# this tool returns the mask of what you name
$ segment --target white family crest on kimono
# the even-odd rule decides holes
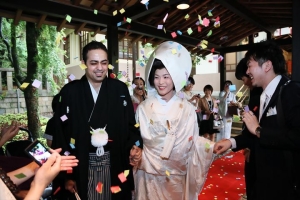
[[[92,131],[91,132],[92,136],[91,137],[91,144],[95,147],[97,147],[96,154],[98,156],[102,156],[104,154],[104,150],[103,145],[104,147],[107,143],[108,141],[108,135],[106,131],[105,132],[106,127],[106,125],[104,128],[100,128],[94,129],[91,127]]]

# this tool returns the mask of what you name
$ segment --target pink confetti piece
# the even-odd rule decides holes
[[[118,177],[122,183],[126,181],[127,180],[123,172],[119,174]]]
[[[61,116],[61,120],[64,121],[68,119],[66,115],[62,115],[64,116]]]
[[[204,18],[203,21],[203,25],[206,27],[208,27],[210,22],[210,20],[206,18]]]
[[[39,88],[41,84],[41,81],[40,81],[36,79],[35,79],[33,83],[32,82],[32,86],[37,87],[35,88]]]
[[[76,77],[72,74],[69,76],[69,78],[71,81],[75,80]]]

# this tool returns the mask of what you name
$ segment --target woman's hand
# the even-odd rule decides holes
[[[60,170],[63,171],[72,170],[72,168],[78,165],[79,160],[74,156],[61,156],[61,161]],[[60,153],[62,149],[60,148],[58,149],[52,150],[54,149],[50,149],[48,150],[52,153],[55,152]]]
[[[133,166],[138,166],[141,160],[142,156],[142,149],[138,147],[135,145],[133,145],[132,149],[130,151],[130,157],[129,155],[130,164]]]
[[[12,121],[11,125],[8,125],[6,122],[3,126],[1,130],[1,136],[0,134],[1,138],[0,136],[1,143],[1,147],[6,142],[11,139],[16,135],[17,135],[17,134],[19,130],[19,126],[17,122],[18,121]]]
[[[48,159],[37,171],[33,181],[32,181],[30,190],[29,191],[25,199],[26,200],[39,199],[41,196],[44,190],[49,184],[57,175],[60,171],[61,165],[61,157],[57,152],[53,151],[51,155]]]
[[[189,100],[191,101],[195,100],[198,101],[199,100],[201,96],[198,94],[196,95],[195,95]]]

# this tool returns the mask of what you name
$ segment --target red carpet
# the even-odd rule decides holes
[[[203,189],[198,198],[200,200],[239,200],[244,193],[246,192],[245,188],[244,171],[244,161],[243,150],[235,153],[232,152],[221,158],[214,161],[211,166],[208,174],[206,182]]]

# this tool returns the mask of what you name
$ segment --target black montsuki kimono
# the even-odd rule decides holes
[[[72,179],[76,181],[79,195],[82,199],[87,199],[88,172],[89,160],[89,152],[96,152],[96,148],[91,146],[91,139],[90,126],[94,129],[106,127],[110,142],[103,149],[110,152],[111,186],[120,186],[121,192],[112,195],[112,199],[131,199],[131,190],[133,190],[133,186],[131,181],[126,181],[122,184],[117,175],[125,170],[130,169],[129,160],[129,153],[132,146],[138,141],[142,148],[142,142],[138,128],[135,127],[135,121],[133,107],[127,86],[122,82],[115,79],[105,78],[102,83],[98,98],[94,108],[94,102],[87,78],[84,75],[80,80],[76,80],[69,83],[63,87],[60,93],[60,102],[56,110],[54,115],[56,126],[56,130],[53,136],[53,141],[52,148],[63,148],[62,153],[68,151],[79,159],[78,167],[75,167],[72,174],[61,173],[54,182],[53,192],[55,192],[57,187],[61,187],[59,192],[54,197],[54,199],[67,199],[65,195],[70,192],[63,191],[65,179]],[[75,149],[72,149],[70,145],[71,138],[75,139]],[[63,115],[66,115],[68,119],[64,121],[60,120]],[[128,179],[132,178],[129,174]]]

